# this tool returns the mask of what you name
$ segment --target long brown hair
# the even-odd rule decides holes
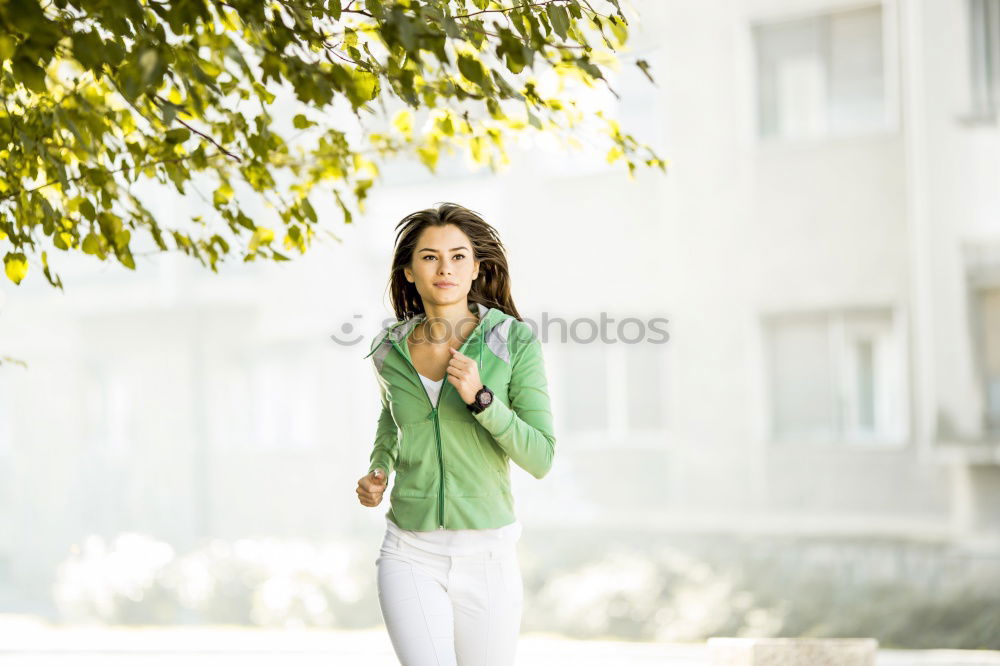
[[[498,309],[521,320],[510,293],[510,279],[506,251],[495,229],[474,211],[455,203],[445,202],[437,206],[418,211],[405,216],[396,226],[397,231],[389,285],[391,301],[397,320],[402,321],[425,311],[422,301],[414,283],[407,282],[403,269],[411,265],[416,244],[423,230],[431,226],[455,225],[471,240],[474,258],[480,261],[478,276],[472,283],[468,296],[469,303],[478,303]]]

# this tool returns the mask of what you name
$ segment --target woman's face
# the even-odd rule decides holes
[[[428,304],[446,305],[458,302],[465,303],[473,281],[478,274],[479,262],[473,258],[472,242],[456,225],[448,224],[441,226],[429,226],[423,230],[418,238],[410,267],[404,268],[406,279],[414,284],[426,308]]]

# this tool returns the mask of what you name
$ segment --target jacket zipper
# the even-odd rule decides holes
[[[431,409],[431,413],[434,420],[436,442],[439,464],[439,508],[438,517],[439,527],[444,527],[443,518],[444,491],[443,486],[444,473],[441,440],[437,406],[432,403],[429,395],[414,365],[403,352],[394,340],[389,341],[408,363],[413,370],[417,380]],[[440,404],[441,397],[444,391],[444,385],[449,382],[444,381],[438,399],[438,404]]]
[[[433,404],[416,368],[394,339],[390,339],[390,343],[403,357],[411,367],[430,407],[435,427],[435,435],[439,464],[439,508],[438,517],[439,527],[444,528],[444,489],[443,485],[444,475],[443,457],[438,412],[438,407]],[[447,381],[447,372],[438,397],[438,405],[441,404],[446,386],[451,384]],[[465,348],[468,342],[476,332],[475,329],[461,346],[459,351]]]

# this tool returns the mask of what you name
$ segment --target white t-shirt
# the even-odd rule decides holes
[[[436,406],[438,402],[438,400],[445,378],[435,381],[431,380],[423,375],[418,373],[421,380],[425,387],[432,404]]]
[[[386,516],[387,531],[396,535],[401,539],[420,548],[444,555],[465,555],[503,545],[514,545],[518,540],[522,531],[522,525],[519,520],[497,528],[471,529],[450,529],[440,528],[428,531],[421,531],[402,529]],[[421,380],[426,388],[432,404],[436,405],[445,379],[434,381],[420,375]]]

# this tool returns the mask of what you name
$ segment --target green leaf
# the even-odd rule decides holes
[[[490,88],[491,86],[488,82],[486,71],[483,65],[479,60],[461,53],[458,57],[458,67],[463,76],[483,88]]]
[[[34,62],[25,58],[18,58],[13,61],[12,67],[15,78],[28,88],[39,93],[45,93],[47,89],[45,81],[45,71]]]
[[[57,248],[65,251],[72,247],[73,236],[71,234],[64,232],[60,232],[53,235],[53,243]]]
[[[624,20],[617,16],[613,15],[609,15],[608,19],[613,33],[618,42],[619,47],[624,46],[628,38],[628,31]]]
[[[635,64],[643,73],[650,82],[655,84],[655,81],[652,76],[650,72],[650,66],[647,60],[642,59],[638,59]]]
[[[316,123],[310,120],[303,114],[296,114],[293,119],[293,126],[298,129],[305,129],[316,125]]]
[[[303,199],[300,205],[305,213],[306,217],[314,223],[318,221],[318,217],[316,212],[308,198]]]
[[[90,232],[84,239],[82,245],[82,250],[87,254],[94,255],[98,255],[102,253],[101,244],[101,239],[96,233]]]
[[[260,245],[266,245],[273,241],[274,237],[274,234],[272,230],[264,227],[257,227],[252,236],[248,248],[251,253],[255,253]]]
[[[144,89],[149,89],[154,90],[158,89],[166,70],[166,64],[158,49],[154,47],[147,47],[139,50],[136,55],[136,59],[141,75],[140,86]]]
[[[231,198],[234,192],[229,183],[224,182],[213,192],[213,203],[216,207],[225,205]]]
[[[94,32],[88,31],[75,34],[72,37],[72,45],[73,55],[84,67],[93,71],[97,71],[101,66],[105,59],[103,56],[105,50],[103,40]]]
[[[568,13],[565,6],[553,3],[550,3],[545,6],[547,16],[554,30],[562,40],[567,38],[567,31],[569,27],[570,21]]]
[[[10,35],[0,35],[0,62],[10,60],[14,55],[17,43],[14,37]]]
[[[365,0],[366,9],[376,18],[380,20],[384,18],[384,9],[381,0]]]
[[[128,247],[126,246],[118,251],[116,255],[120,262],[128,268],[135,270],[136,266],[135,267],[134,259]]]
[[[275,96],[266,89],[265,86],[258,82],[254,82],[253,86],[254,90],[260,98],[264,100],[266,104],[271,104],[275,100]]]
[[[116,250],[120,251],[128,248],[130,237],[130,231],[127,229],[123,229],[113,234],[113,240]]]
[[[191,133],[189,129],[183,127],[172,129],[166,132],[163,139],[168,143],[172,144],[181,143],[190,138]]]
[[[96,212],[93,205],[89,199],[84,199],[80,201],[79,208],[80,212],[86,219],[92,222],[96,220]]]
[[[170,126],[173,122],[178,112],[183,110],[183,107],[168,101],[162,104],[162,121],[165,126]]]
[[[26,256],[22,253],[16,253],[8,252],[5,256],[4,261],[6,274],[8,278],[16,284],[20,283],[26,275],[28,270],[28,264]]]

